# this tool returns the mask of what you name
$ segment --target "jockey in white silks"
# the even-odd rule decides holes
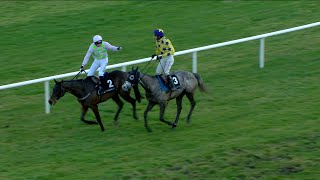
[[[102,88],[103,89],[99,89],[98,94],[100,95],[104,93],[107,85],[106,81],[104,78],[104,70],[108,63],[108,55],[107,50],[115,51],[119,51],[123,48],[119,46],[114,46],[104,41],[100,35],[95,35],[93,38],[93,42],[90,46],[84,58],[81,66],[80,71],[83,71],[85,66],[88,62],[91,56],[95,59],[91,66],[87,75],[88,76],[94,76],[95,71],[99,68],[99,73],[98,73]]]

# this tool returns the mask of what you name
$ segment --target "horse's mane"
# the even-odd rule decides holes
[[[125,81],[127,74],[127,72],[124,72],[119,70],[115,70],[107,74],[112,78],[120,77],[121,80],[123,78]]]

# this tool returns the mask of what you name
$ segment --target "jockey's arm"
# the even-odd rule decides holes
[[[156,44],[155,55],[160,55],[160,50],[157,43]]]
[[[113,51],[119,51],[119,48],[108,43],[109,42],[104,42],[104,44],[106,48],[107,49]]]
[[[91,56],[93,52],[91,46],[90,46],[86,54],[82,63],[82,66],[84,66],[88,63],[89,59]]]

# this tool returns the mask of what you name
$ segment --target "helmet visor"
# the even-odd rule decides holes
[[[98,41],[93,44],[97,45],[102,43],[102,40]]]

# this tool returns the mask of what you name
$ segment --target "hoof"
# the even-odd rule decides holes
[[[177,127],[176,123],[172,123],[172,128],[173,128]]]

